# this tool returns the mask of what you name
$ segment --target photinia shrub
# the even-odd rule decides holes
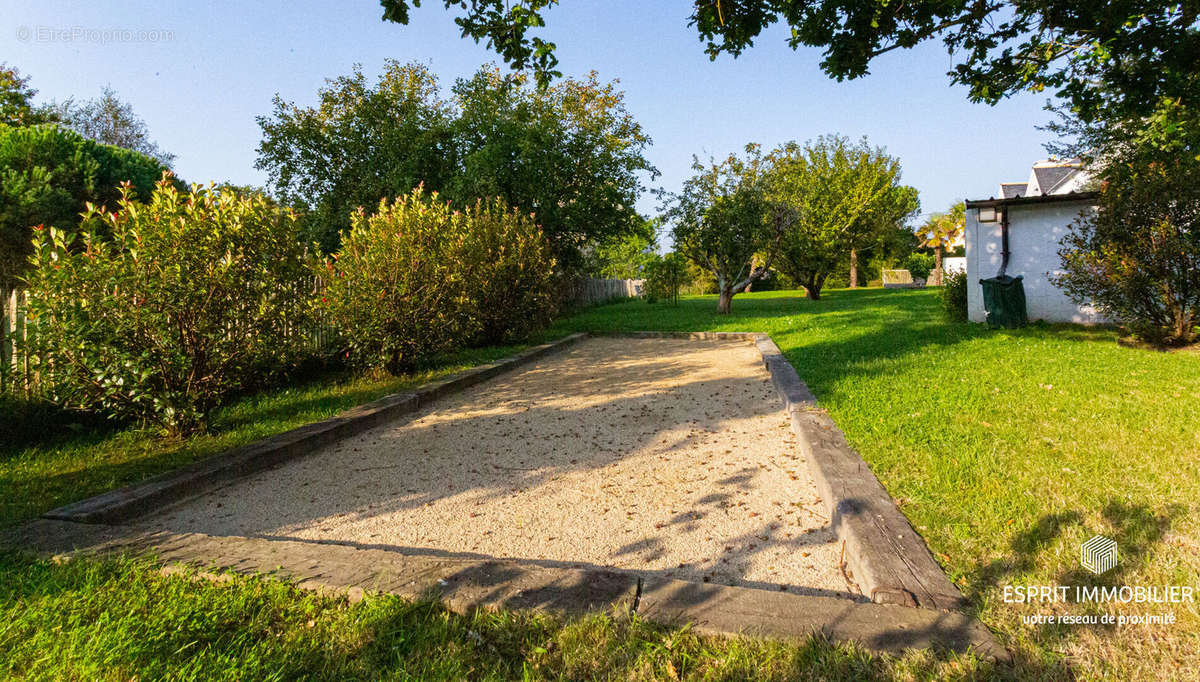
[[[28,352],[37,359],[36,371],[55,402],[159,425],[175,436],[205,429],[208,415],[224,398],[299,360],[304,351],[308,314],[308,266],[294,217],[260,196],[243,196],[197,187],[181,192],[166,173],[146,203],[132,199],[132,186],[124,184],[115,211],[88,204],[79,231],[37,226],[28,277],[30,334]]]
[[[945,273],[943,280],[942,301],[944,310],[950,319],[955,322],[966,322],[968,318],[968,281],[965,271]]]
[[[320,303],[334,328],[339,330],[351,364],[368,369],[382,369],[394,375],[409,370],[425,358],[474,342],[495,342],[528,332],[548,319],[554,265],[546,241],[531,218],[508,209],[501,201],[478,202],[465,211],[457,211],[419,186],[407,196],[381,202],[376,213],[368,216],[361,210],[354,215],[337,254],[325,262],[319,274],[326,283]]]
[[[470,259],[477,262],[470,280],[471,321],[475,329],[474,342],[480,345],[490,345],[520,339],[548,324],[557,306],[555,264],[550,245],[532,216],[510,209],[500,198],[488,202],[478,201],[464,212],[469,229]]]

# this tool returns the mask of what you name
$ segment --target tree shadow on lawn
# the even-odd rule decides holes
[[[675,307],[639,302],[619,303],[563,320],[563,328],[581,331],[600,329],[612,331],[700,331],[731,330],[769,333],[815,392],[840,379],[872,372],[860,365],[911,356],[973,340],[1008,336],[1014,338],[1047,336],[1075,341],[1112,340],[1112,329],[1038,323],[1020,330],[992,330],[981,324],[949,322],[944,315],[939,299],[923,291],[870,289],[831,291],[819,301],[811,301],[796,292],[763,292],[747,298],[735,298],[733,313],[726,315],[715,314],[715,297],[690,299]],[[820,375],[807,374],[803,369],[820,363]]]
[[[452,612],[439,601],[411,601],[381,594],[348,606],[338,598],[308,593],[270,579],[237,577],[219,582],[157,574],[149,564],[118,559],[58,562],[23,554],[0,559],[0,583],[11,590],[0,591],[0,607],[19,609],[25,621],[63,630],[26,655],[63,657],[59,674],[95,669],[117,670],[130,677],[153,677],[172,670],[202,677],[271,676],[320,679],[388,678],[458,679],[474,676],[595,679],[616,677],[667,679],[705,677],[719,679],[896,679],[895,659],[834,643],[819,635],[781,645],[768,640],[697,636],[690,628],[654,623],[600,609],[576,619],[552,619],[529,612]],[[938,649],[901,662],[899,669],[924,680],[949,673],[974,679],[1048,679],[1068,677],[1058,666],[1033,664],[1018,668],[984,662],[963,667],[960,656]],[[532,601],[511,604],[515,608],[529,608],[546,601],[533,594]],[[698,586],[697,599],[705,599],[707,586]],[[45,660],[26,672],[46,671]],[[587,590],[590,585],[564,585]]]
[[[1074,587],[1121,587],[1136,572],[1140,561],[1119,561],[1115,567],[1098,576],[1080,566],[1078,549],[1067,553],[1067,563],[1056,570],[1051,578],[1040,566],[1049,551],[1069,532],[1078,528],[1085,539],[1096,533],[1091,529],[1078,527],[1085,525],[1085,515],[1077,510],[1046,514],[1031,526],[1013,535],[1009,541],[1010,555],[992,560],[977,571],[966,592],[972,604],[980,604],[988,593],[996,593],[1019,576],[1043,576],[1024,580],[1021,584],[1073,586],[1068,595],[1074,601]],[[1111,498],[1100,511],[1107,527],[1099,533],[1117,542],[1119,557],[1142,557],[1150,555],[1161,543],[1175,520],[1187,513],[1183,505],[1169,505],[1163,513],[1141,504],[1130,504]],[[1085,625],[1038,624],[1036,640],[1042,646],[1053,647],[1078,635],[1084,627],[1114,640],[1120,633],[1116,625]],[[1097,601],[1073,605],[1072,613],[1093,615],[1106,611],[1106,605]],[[999,609],[1007,607],[1000,601]]]

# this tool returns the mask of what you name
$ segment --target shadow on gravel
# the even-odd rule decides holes
[[[430,552],[429,547],[456,550],[453,557],[498,557],[491,532],[510,533],[520,505],[542,490],[559,491],[557,479],[581,472],[544,511],[550,518],[522,529],[512,551],[524,554],[519,545],[577,536],[576,524],[602,520],[613,533],[633,532],[611,552],[610,565],[654,575],[723,581],[725,576],[743,576],[766,550],[797,564],[802,577],[829,548],[834,536],[814,491],[802,484],[769,493],[779,499],[749,513],[765,481],[801,481],[806,466],[794,448],[778,454],[779,464],[770,465],[754,451],[761,439],[793,438],[773,388],[758,360],[749,374],[739,364],[699,378],[688,376],[696,369],[712,370],[708,356],[672,355],[681,345],[714,350],[719,342],[639,341],[658,352],[607,355],[628,340],[602,345],[603,363],[593,354],[564,351],[549,365],[538,364],[479,386],[487,392],[459,394],[465,403],[439,401],[408,418],[332,445],[322,451],[236,483],[147,519],[144,525],[213,534],[329,541],[409,553]],[[452,545],[404,532],[390,524],[411,522],[412,516],[380,517],[417,511],[434,506],[456,530],[428,526],[429,533],[454,539]],[[717,530],[722,535],[699,550],[682,553],[677,539],[684,534],[711,542]],[[787,588],[837,596],[850,588],[839,583],[836,589],[787,584]],[[697,447],[718,436],[738,451]],[[782,565],[780,583],[756,581],[751,586],[778,590],[787,572]],[[570,547],[558,547],[541,556],[571,557]],[[766,415],[779,415],[779,424],[749,421]],[[661,497],[669,491],[675,500],[669,506]],[[662,567],[667,552],[679,555]]]

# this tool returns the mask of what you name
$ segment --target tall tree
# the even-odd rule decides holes
[[[965,226],[964,218],[965,212],[965,206],[963,202],[957,202],[948,212],[932,214],[917,231],[922,240],[922,247],[933,249],[935,254],[935,266],[930,276],[930,286],[941,286],[943,282],[943,256],[946,249],[952,248],[955,242],[962,237]]]
[[[867,204],[863,211],[847,234],[847,241],[849,265],[849,286],[854,289],[858,287],[860,257],[870,257],[886,250],[896,241],[897,233],[905,231],[905,224],[919,209],[918,191],[914,187],[899,185],[900,169],[898,160],[889,157],[885,160],[882,155],[873,160],[880,166],[875,170],[884,170],[874,175],[875,181],[883,186],[882,190],[874,195],[874,200]],[[868,164],[871,158],[868,154]]]
[[[854,144],[846,137],[834,135],[821,137],[804,145],[789,143],[772,153],[770,192],[774,201],[791,207],[796,216],[783,236],[778,265],[779,269],[805,287],[808,298],[818,300],[826,279],[851,254],[881,240],[886,230],[900,226],[919,209],[916,190],[901,184],[900,162],[880,148],[870,146],[865,138]]]
[[[1164,97],[1195,107],[1200,100],[1200,28],[1197,24],[1200,5],[1193,1],[1182,2],[1079,0],[916,0],[898,3],[891,0],[696,0],[689,20],[713,59],[722,54],[740,55],[772,24],[784,23],[790,47],[824,47],[823,70],[838,80],[863,76],[876,56],[931,40],[941,40],[955,61],[949,75],[953,83],[967,85],[971,100],[993,103],[1016,92],[1054,89],[1086,120],[1094,120],[1105,111],[1121,111],[1123,116],[1147,114]],[[534,35],[545,24],[544,11],[558,0],[473,0],[442,0],[446,8],[454,7],[463,35],[485,42],[516,69],[533,68],[543,83],[558,75],[555,45]],[[381,0],[384,20],[408,24],[410,6],[418,6],[421,0]]]
[[[1061,244],[1062,270],[1050,279],[1078,303],[1091,303],[1142,339],[1159,345],[1182,345],[1197,341],[1200,324],[1200,112],[1176,103],[1166,103],[1155,115],[1141,121],[1121,121],[1108,126],[1090,126],[1083,130],[1082,142],[1090,152],[1090,164],[1099,188],[1096,211],[1081,215]]]
[[[568,79],[543,90],[532,87],[523,76],[505,76],[493,68],[483,68],[472,77],[456,82],[450,98],[443,98],[436,79],[426,66],[388,61],[377,84],[371,85],[358,66],[351,75],[327,82],[316,108],[298,106],[276,97],[273,115],[258,118],[263,134],[256,166],[268,172],[272,186],[283,202],[307,209],[315,236],[327,250],[335,247],[356,206],[374,206],[383,198],[403,195],[419,184],[464,208],[479,198],[496,197],[537,217],[561,267],[572,269],[581,266],[586,248],[637,230],[642,221],[633,208],[642,187],[641,177],[658,173],[643,155],[651,141],[624,106],[622,93],[593,75],[581,80]]]
[[[57,121],[56,113],[49,107],[36,105],[32,102],[38,91],[29,86],[30,77],[21,75],[19,69],[0,62],[0,125],[7,125],[17,127]]]
[[[330,251],[338,246],[340,233],[349,228],[352,213],[358,206],[375,207],[382,198],[404,196],[423,181],[432,190],[444,190],[458,162],[451,130],[453,106],[440,95],[436,78],[426,66],[388,60],[377,82],[370,85],[359,64],[348,75],[326,81],[315,107],[303,107],[275,95],[273,113],[257,118],[263,134],[255,167],[268,172],[269,184],[283,203],[305,209],[304,223],[309,237]]]
[[[135,151],[158,160],[163,166],[170,167],[176,155],[163,151],[150,137],[148,125],[134,111],[130,103],[122,101],[115,90],[109,86],[104,86],[100,97],[79,103],[69,100],[54,107],[58,119],[64,124],[84,136],[98,142]]]
[[[39,125],[22,127],[0,126],[0,285],[12,285],[27,272],[34,225],[53,226],[63,230],[75,229],[88,203],[98,206],[115,205],[121,196],[119,184],[127,181],[132,183],[132,190],[138,198],[148,197],[166,169],[156,160],[134,151],[97,143],[61,126]]]
[[[613,83],[602,83],[594,71],[582,79],[565,79],[543,89],[535,88],[524,75],[505,75],[495,68],[483,68],[471,78],[457,82],[453,90],[457,116],[453,124],[454,138],[462,163],[446,190],[457,201],[468,202],[482,196],[499,196],[508,203],[536,215],[561,267],[572,272],[582,267],[585,249],[638,231],[644,222],[633,207],[644,188],[641,177],[655,177],[658,172],[644,155],[652,140],[624,106],[624,96]]]
[[[793,211],[771,199],[768,190],[770,160],[762,156],[760,145],[750,144],[745,147],[745,158],[732,154],[721,162],[711,161],[705,165],[695,158],[692,168],[695,174],[685,182],[680,194],[665,195],[664,216],[674,223],[673,233],[676,250],[715,276],[719,295],[717,312],[724,315],[730,312],[733,297],[767,274],[784,233],[794,218]]]

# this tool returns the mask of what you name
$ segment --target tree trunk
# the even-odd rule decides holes
[[[809,276],[807,283],[805,284],[806,294],[810,300],[819,300],[821,287],[825,278],[814,274]]]
[[[857,288],[858,286],[857,280],[858,268],[858,263],[857,250],[852,248],[850,251],[850,261],[849,284],[849,288]]]
[[[731,311],[731,304],[733,296],[732,287],[726,286],[721,289],[719,296],[717,311],[718,314],[729,314]]]
[[[940,246],[935,247],[935,268],[932,274],[932,281],[930,284],[933,286],[941,286],[943,282],[942,247]]]

